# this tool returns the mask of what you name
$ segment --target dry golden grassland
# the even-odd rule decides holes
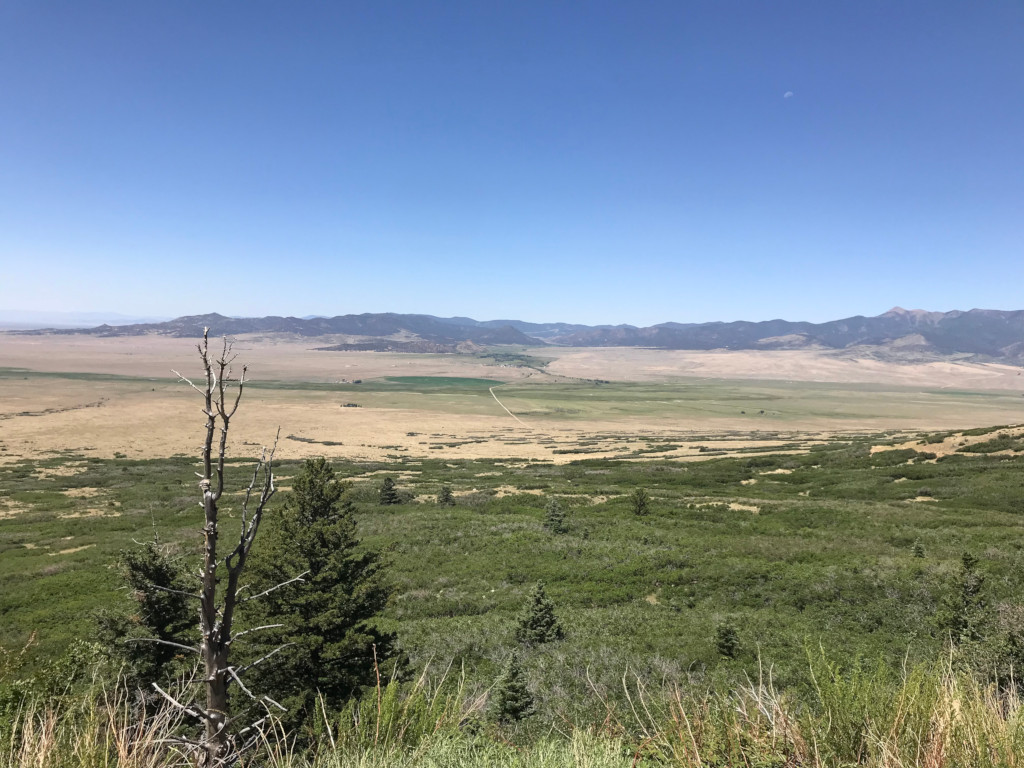
[[[236,340],[237,359],[248,364],[253,385],[232,431],[236,454],[256,451],[281,427],[280,458],[320,455],[352,459],[433,457],[547,459],[560,462],[589,457],[659,456],[696,459],[749,448],[793,450],[838,434],[943,430],[1024,421],[1024,379],[1019,368],[1004,365],[942,362],[902,364],[809,351],[753,352],[542,348],[528,351],[551,362],[543,369],[502,365],[473,355],[453,355],[317,351],[334,340],[244,336]],[[92,456],[145,458],[194,453],[199,415],[196,393],[175,380],[171,368],[189,376],[199,375],[193,341],[154,336],[110,338],[68,335],[32,336],[0,334],[0,462],[67,452]]]

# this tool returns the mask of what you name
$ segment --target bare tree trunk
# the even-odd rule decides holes
[[[205,386],[198,386],[179,374],[180,378],[199,392],[204,398],[203,412],[207,418],[202,453],[203,472],[198,474],[204,512],[204,554],[201,578],[199,619],[201,634],[200,652],[204,669],[205,708],[186,708],[205,722],[205,737],[201,743],[206,767],[224,764],[231,752],[229,687],[233,679],[250,696],[238,676],[242,671],[231,666],[229,657],[233,638],[232,630],[235,609],[239,602],[239,580],[260,524],[265,507],[275,490],[272,464],[274,449],[264,450],[255,468],[242,505],[240,539],[224,558],[218,550],[219,501],[224,491],[224,470],[230,421],[237,410],[244,389],[246,367],[237,379],[233,378],[231,344],[225,339],[221,355],[213,360],[209,350],[208,329],[204,329],[203,339],[198,348],[206,376]],[[222,588],[222,572],[227,578]]]

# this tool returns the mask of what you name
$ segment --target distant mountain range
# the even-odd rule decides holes
[[[142,316],[125,315],[111,312],[72,312],[9,310],[0,310],[0,329],[37,329],[42,327],[59,328],[77,328],[92,327],[101,324],[118,325],[161,322],[170,319],[166,317]]]
[[[298,318],[292,317],[231,318],[216,314],[181,317],[167,322],[101,326],[85,329],[52,329],[22,333],[76,333],[106,336],[157,334],[178,337],[199,337],[207,326],[217,334],[286,333],[305,337],[334,336],[354,337],[324,349],[391,349],[401,351],[458,351],[477,346],[497,345],[622,346],[685,350],[754,350],[805,349],[847,350],[902,359],[965,356],[1024,363],[1024,311],[981,310],[937,312],[896,308],[876,317],[857,316],[818,324],[777,320],[758,322],[665,323],[644,328],[627,325],[591,326],[561,323],[532,323],[514,320],[479,321],[464,317],[442,318],[427,315],[387,313]]]

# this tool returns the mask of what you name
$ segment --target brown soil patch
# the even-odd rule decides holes
[[[1024,428],[1015,425],[981,435],[965,435],[961,432],[955,433],[938,443],[923,443],[919,438],[897,444],[887,445],[875,445],[870,448],[872,454],[883,451],[890,450],[911,449],[925,453],[934,453],[938,457],[952,454],[957,452],[964,447],[989,441],[1001,435],[1008,435],[1015,438],[1024,437]],[[1012,450],[994,452],[990,455],[1016,455]],[[935,463],[935,459],[927,459],[922,463]]]
[[[30,510],[32,508],[29,505],[9,499],[0,499],[0,519],[12,518],[19,514]]]
[[[95,518],[96,517],[116,517],[121,516],[121,512],[108,509],[91,508],[87,510],[61,514],[58,516],[62,519]]]
[[[71,477],[81,473],[85,465],[83,462],[69,462],[56,467],[42,467],[35,470],[36,477],[42,480],[58,477]]]
[[[496,487],[496,498],[502,498],[506,496],[523,494],[538,495],[543,495],[545,491],[538,489],[520,489],[510,485],[504,485]]]
[[[743,504],[735,502],[732,502],[728,505],[730,509],[736,511],[747,511],[757,515],[760,511],[760,508],[754,505]]]
[[[384,475],[392,477],[398,480],[407,480],[414,479],[416,475],[422,474],[421,470],[405,470],[401,471],[381,470],[373,470],[375,471],[366,472],[360,475],[357,479]]]
[[[54,556],[72,554],[97,546],[94,543],[77,547],[65,549],[54,552],[46,553],[50,556]]]
[[[73,488],[62,491],[64,495],[74,498],[91,498],[102,494],[103,490],[93,487],[80,487],[78,488]]]

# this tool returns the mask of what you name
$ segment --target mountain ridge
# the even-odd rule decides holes
[[[556,322],[538,323],[514,320],[477,320],[466,317],[442,318],[424,314],[368,313],[332,316],[235,318],[213,313],[180,317],[166,322],[97,327],[85,329],[49,329],[11,332],[124,336],[154,334],[188,338],[199,337],[207,326],[219,334],[284,333],[305,337],[349,336],[364,348],[385,348],[388,340],[392,349],[457,349],[459,344],[543,346],[547,344],[576,347],[619,346],[685,350],[761,350],[809,348],[831,350],[870,349],[893,354],[945,357],[963,355],[1017,363],[1024,363],[1024,310],[984,310],[937,312],[896,307],[874,318],[861,315],[820,323],[781,320],[690,323],[667,322],[645,327],[629,325],[588,325]]]

